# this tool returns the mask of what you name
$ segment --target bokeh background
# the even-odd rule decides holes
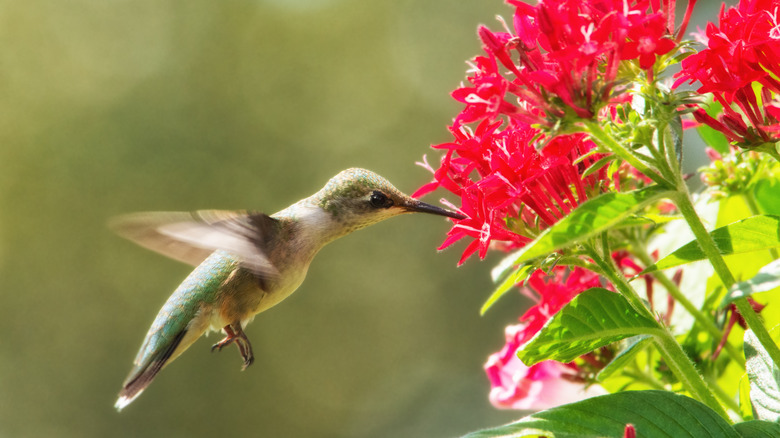
[[[111,216],[132,211],[250,208],[272,213],[312,193],[339,171],[352,165],[373,169],[409,193],[430,179],[426,171],[414,165],[424,154],[439,159],[427,146],[449,140],[446,127],[459,108],[447,95],[464,78],[465,60],[480,52],[475,30],[480,22],[496,28],[495,14],[511,17],[511,9],[498,0],[368,2],[356,0],[193,0],[185,2],[109,0],[1,0],[0,5],[0,375],[0,437],[276,436],[347,437],[420,437],[451,436],[518,418],[520,413],[494,410],[487,401],[489,386],[481,367],[486,357],[503,346],[503,328],[524,311],[521,297],[509,296],[483,318],[477,311],[491,289],[488,271],[492,263],[472,261],[457,269],[458,249],[436,253],[448,227],[447,220],[425,216],[405,216],[359,232],[323,249],[301,288],[285,302],[258,317],[247,331],[256,352],[256,363],[243,373],[235,347],[213,355],[208,349],[218,335],[200,341],[158,376],[153,385],[120,415],[111,407],[152,318],[190,268],[112,236],[104,224]],[[715,18],[717,4],[699,1],[699,13]],[[436,204],[440,193],[425,199]]]

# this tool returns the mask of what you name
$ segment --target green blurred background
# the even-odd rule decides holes
[[[298,292],[248,326],[257,362],[243,373],[235,347],[214,355],[208,349],[218,335],[200,341],[163,372],[139,399],[119,415],[111,406],[147,329],[163,302],[191,269],[111,235],[104,224],[111,216],[132,211],[252,208],[272,213],[312,193],[340,170],[353,166],[372,168],[409,194],[431,178],[427,172],[413,164],[428,152],[434,164],[439,156],[427,146],[450,140],[446,127],[459,108],[447,95],[464,78],[465,60],[480,52],[475,30],[479,22],[497,28],[495,14],[511,17],[511,10],[498,0],[372,2],[349,0],[186,1],[0,0],[0,277],[3,285],[0,318],[0,437],[209,436],[417,437],[454,435],[518,418],[521,413],[497,411],[486,402],[489,386],[481,367],[487,355],[503,347],[503,327],[522,313],[523,300],[513,295],[481,319],[477,310],[490,291],[489,261],[455,268],[461,248],[436,254],[449,224],[437,217],[401,217],[363,231],[324,248]]]
[[[457,270],[458,249],[436,254],[449,223],[429,216],[397,218],[334,243],[321,252],[302,287],[284,303],[257,318],[247,329],[258,359],[244,373],[235,347],[213,355],[208,349],[218,334],[200,341],[158,376],[153,385],[120,415],[111,407],[144,335],[160,306],[191,269],[111,235],[104,224],[111,216],[131,211],[253,208],[272,213],[316,191],[332,176],[351,165],[373,169],[409,194],[431,178],[413,163],[427,153],[436,159],[428,144],[448,141],[446,126],[459,108],[447,95],[464,78],[465,61],[479,51],[475,25],[512,12],[499,1],[378,2],[325,0],[271,1],[34,1],[0,3],[0,136],[0,233],[0,277],[3,285],[0,326],[0,437],[181,436],[449,436],[519,417],[517,413],[495,411],[487,402],[488,383],[481,368],[487,355],[503,346],[503,326],[517,317],[519,308],[510,304],[482,319],[477,312],[490,289],[489,264],[473,262]],[[425,199],[436,204],[440,194]]]

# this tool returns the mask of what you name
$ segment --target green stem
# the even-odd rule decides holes
[[[724,405],[736,413],[740,415],[740,410],[739,406],[732,396],[729,396],[717,382],[715,379],[707,378],[709,386]]]
[[[716,341],[723,337],[723,333],[710,318],[699,309],[683,294],[675,283],[671,281],[665,273],[661,271],[657,271],[652,274],[664,287],[670,295],[686,309],[694,318]],[[726,342],[725,347],[726,353],[744,369],[745,367],[745,358],[730,343]],[[653,265],[653,261],[647,253],[646,249],[640,244],[634,244],[640,250],[631,252],[639,258],[645,266]]]
[[[667,330],[659,330],[659,333],[654,336],[654,342],[669,366],[673,372],[687,390],[696,398],[707,405],[723,418],[730,422],[732,422],[710,388],[696,369],[694,364],[682,349],[679,344]]]
[[[594,262],[601,270],[603,274],[615,287],[618,291],[640,315],[655,319],[651,312],[647,308],[634,289],[630,285],[623,275],[618,272],[610,256],[607,260],[608,256],[602,257],[591,244],[582,244],[588,256],[592,258]]]
[[[725,419],[728,420],[726,413],[703,379],[702,375],[697,371],[693,363],[673,336],[665,327],[658,323],[658,327],[653,334],[655,344],[669,365],[672,371],[693,396],[710,407]],[[655,320],[652,314],[639,297],[622,274],[618,271],[609,255],[609,249],[604,241],[604,257],[600,255],[592,245],[582,244],[585,250],[619,292],[639,314]]]
[[[659,147],[659,148],[650,147],[648,148],[657,161],[656,165],[657,167],[657,171],[663,176],[666,181],[674,181],[676,180],[675,176],[676,174],[672,168],[665,163],[668,156],[664,151],[673,151],[674,147],[670,147],[666,143],[666,137],[665,132],[667,132],[667,124],[659,122],[659,126],[656,127],[655,132],[656,141]]]
[[[673,195],[673,199],[692,231],[702,251],[710,261],[715,271],[727,289],[734,285],[736,281],[712,238],[705,228],[696,212],[684,182],[680,181],[677,192]],[[754,333],[775,364],[780,365],[780,349],[772,340],[766,328],[758,315],[752,308],[745,297],[733,301],[748,326]]]
[[[660,175],[651,169],[641,161],[633,154],[606,132],[596,120],[583,120],[582,122],[586,130],[594,140],[613,152],[625,161],[658,184],[665,187],[669,186],[669,182]]]
[[[637,370],[625,369],[622,371],[622,375],[631,378],[636,381],[643,383],[655,389],[662,390],[670,390],[663,383],[656,379],[651,375],[647,373]]]

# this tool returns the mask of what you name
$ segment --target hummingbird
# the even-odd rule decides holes
[[[166,301],[149,329],[114,405],[120,411],[140,395],[164,367],[176,358],[205,333],[220,330],[226,335],[210,349],[219,351],[231,344],[235,344],[243,361],[242,371],[254,362],[252,346],[244,330],[257,314],[274,306],[294,292],[303,282],[309,266],[318,251],[327,244],[352,232],[397,215],[416,212],[433,214],[455,219],[465,219],[462,214],[427,204],[402,193],[384,178],[368,170],[351,167],[329,180],[321,190],[272,215],[251,211],[204,210],[192,212],[153,212],[129,214],[113,219],[109,225],[119,235],[156,252],[196,267]]]

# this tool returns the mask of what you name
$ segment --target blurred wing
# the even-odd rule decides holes
[[[121,216],[112,220],[108,225],[119,235],[147,248],[179,261],[195,266],[199,264],[215,250],[223,250],[240,258],[242,266],[265,278],[278,276],[278,271],[272,264],[263,250],[267,241],[275,236],[279,227],[278,220],[262,213],[242,211],[203,210],[194,212],[153,212],[137,213]]]

